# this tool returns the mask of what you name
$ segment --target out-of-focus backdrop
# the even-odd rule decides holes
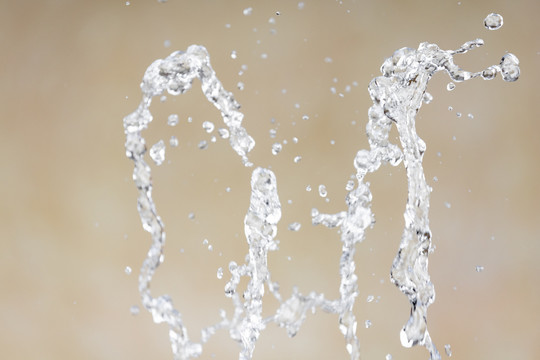
[[[73,0],[5,1],[0,1],[0,213],[0,355],[7,359],[172,359],[166,325],[155,325],[144,309],[135,317],[129,307],[140,304],[137,289],[137,273],[151,241],[139,223],[131,161],[125,157],[122,119],[139,105],[142,74],[153,61],[192,44],[206,45],[219,78],[242,105],[246,128],[258,143],[250,158],[259,166],[271,166],[277,176],[283,214],[279,227],[280,250],[269,255],[269,265],[285,296],[289,296],[295,284],[304,293],[315,290],[337,298],[340,243],[338,231],[310,225],[310,212],[313,207],[328,213],[344,210],[345,184],[354,170],[352,160],[357,151],[368,146],[364,131],[371,102],[366,88],[385,58],[401,47],[416,47],[425,40],[453,50],[468,40],[484,38],[485,46],[455,58],[462,67],[475,72],[498,62],[505,51],[515,53],[521,61],[521,78],[516,82],[471,80],[447,92],[448,75],[439,72],[428,87],[435,100],[421,109],[417,119],[418,134],[426,141],[425,172],[432,187],[431,222],[435,251],[430,257],[430,273],[438,295],[429,312],[430,334],[445,358],[444,345],[449,344],[456,359],[535,359],[540,352],[539,333],[540,218],[539,161],[540,2],[532,0],[478,1],[249,1],[185,0],[77,1]],[[201,328],[219,321],[218,309],[232,310],[222,291],[229,274],[218,280],[216,270],[234,260],[241,263],[247,251],[242,222],[249,203],[249,172],[224,139],[201,128],[204,120],[223,127],[219,113],[204,99],[197,80],[189,93],[153,103],[154,122],[144,134],[149,145],[176,135],[180,146],[166,148],[167,163],[153,169],[155,200],[168,232],[165,261],[157,273],[152,289],[155,295],[170,294],[196,342]],[[409,301],[389,282],[389,270],[400,240],[406,194],[405,169],[386,166],[370,176],[376,224],[356,250],[359,296],[355,307],[363,359],[425,359],[429,356],[424,348],[401,348],[398,332],[409,317]],[[336,316],[318,312],[309,316],[295,338],[289,339],[283,330],[271,324],[257,343],[254,359],[347,359]],[[238,346],[221,331],[206,346],[202,358],[237,359]],[[504,16],[504,26],[495,32],[484,29],[483,20],[492,11]],[[176,127],[166,126],[169,114],[178,114],[180,122]],[[284,144],[278,156],[270,152],[273,142]],[[317,190],[321,183],[328,189],[327,199],[320,197]],[[269,299],[264,311],[270,315],[277,305]],[[287,230],[293,221],[302,224],[298,232]],[[210,144],[204,151],[198,148],[202,139]]]

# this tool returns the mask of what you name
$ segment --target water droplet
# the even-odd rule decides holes
[[[272,146],[272,153],[273,155],[277,155],[282,149],[282,144],[280,143],[274,143]]]
[[[301,161],[302,157],[301,156],[297,156],[294,158],[294,162],[297,163]]]
[[[165,144],[163,140],[160,140],[160,141],[153,145],[150,150],[149,152],[150,156],[155,163],[156,165],[160,166],[163,162],[165,159]]]
[[[192,117],[191,116],[187,118],[187,122],[190,123],[194,122],[193,121]]]
[[[365,327],[366,329],[370,328],[372,324],[370,320],[366,320],[365,323]]]
[[[518,80],[520,75],[519,60],[514,54],[508,53],[503,56],[501,60],[500,65],[502,76],[504,81],[511,82]]]
[[[288,230],[296,232],[300,230],[301,226],[301,224],[297,222],[294,222],[288,225]]]
[[[224,272],[222,267],[219,267],[217,270],[217,277],[218,279],[222,279],[223,278],[223,274]]]
[[[230,134],[228,129],[223,128],[221,128],[217,130],[219,135],[222,139],[226,139],[229,138]]]
[[[199,149],[204,150],[208,148],[208,142],[205,140],[203,140],[199,142],[198,147]]]
[[[188,217],[190,220],[194,220],[195,218],[195,214],[192,212],[191,211],[188,215]]]
[[[127,275],[129,275],[133,272],[132,271],[131,267],[127,266],[126,266],[124,270]]]
[[[490,13],[484,20],[484,25],[486,29],[491,30],[496,30],[502,27],[503,23],[503,17],[500,15],[496,13]]]
[[[135,305],[134,305],[130,307],[130,313],[135,316],[139,314],[140,312],[140,310],[139,306]]]
[[[482,266],[476,266],[475,268],[476,272],[480,272],[484,271],[484,267]]]
[[[428,104],[433,100],[433,96],[430,93],[426,92],[425,92],[423,96],[423,102],[427,104]]]
[[[471,113],[470,112],[467,116],[469,117],[467,118],[473,119],[474,117],[475,116]]]
[[[444,202],[445,207],[449,209],[451,208],[451,204],[448,202]]]
[[[387,354],[385,358],[387,360],[392,360],[392,355],[391,354]]]
[[[456,86],[453,82],[449,82],[447,85],[447,90],[450,91],[454,90]]]
[[[203,241],[203,245],[208,245],[209,242],[208,239],[204,239]]]
[[[179,122],[179,116],[176,114],[172,114],[168,116],[168,122],[167,122],[169,126],[176,126]]]
[[[242,82],[238,82],[237,84],[237,88],[241,91],[243,91],[245,87],[245,84]]]
[[[355,183],[354,182],[353,180],[348,180],[348,181],[345,188],[347,192],[348,191],[352,191],[354,188]]]
[[[307,184],[306,189],[307,192],[311,192],[312,189],[310,185],[308,185]]]
[[[330,144],[333,145],[335,145],[335,140],[330,140]]]
[[[452,356],[452,352],[451,347],[449,344],[447,344],[444,346],[445,350],[447,356],[450,357]]]
[[[298,142],[299,141],[297,137],[293,137],[292,139],[293,143],[297,144]]]
[[[327,196],[327,191],[325,185],[321,184],[318,189],[319,191],[319,195],[324,198],[325,197]]]
[[[304,120],[309,120],[309,116],[307,115],[303,115],[302,118]]]
[[[169,40],[165,40],[164,42],[164,46],[165,48],[169,48],[171,45],[171,41]]]
[[[448,108],[449,111],[452,111],[453,109],[452,105],[451,107],[450,105]]]
[[[303,9],[305,5],[304,2],[299,2],[297,6],[298,10],[302,10]]]
[[[325,63],[332,63],[333,61],[334,60],[330,57],[325,57],[324,60]]]
[[[252,7],[247,7],[249,8],[245,8],[243,11],[243,13],[246,17],[247,16],[251,15],[253,10]]]
[[[372,302],[374,300],[374,296],[373,295],[369,295],[366,300],[368,303]]]
[[[457,112],[456,115],[458,118],[462,116],[463,115],[459,112]]]
[[[171,136],[170,140],[169,141],[170,146],[173,147],[177,147],[179,143],[178,139],[174,136]]]
[[[236,50],[233,50],[231,53],[230,57],[233,59],[237,59],[237,54]]]
[[[214,129],[214,124],[212,122],[208,121],[204,121],[202,125],[203,128],[207,133],[211,133]]]

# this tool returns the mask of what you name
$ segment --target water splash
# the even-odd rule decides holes
[[[162,95],[166,91],[174,96],[190,90],[194,78],[200,78],[203,94],[219,109],[226,127],[218,130],[221,138],[229,138],[230,145],[242,159],[245,166],[252,166],[247,156],[255,143],[242,126],[243,116],[232,94],[225,90],[210,65],[209,57],[204,46],[191,45],[186,52],[176,51],[165,59],[155,61],[146,71],[141,86],[143,96],[139,108],[124,118],[126,156],[134,161],[133,179],[138,189],[138,208],[143,228],[152,235],[152,243],[139,275],[139,290],[144,307],[152,314],[154,322],[168,324],[174,359],[190,359],[202,355],[202,346],[220,329],[228,330],[230,337],[240,344],[239,359],[251,359],[259,336],[270,322],[284,328],[289,336],[295,336],[309,312],[317,309],[338,315],[339,327],[345,339],[345,346],[352,360],[360,359],[360,345],[356,334],[357,322],[353,309],[358,293],[354,256],[357,244],[363,241],[366,229],[374,224],[374,216],[371,210],[372,195],[364,177],[386,163],[396,166],[403,163],[406,169],[408,182],[408,199],[404,211],[405,225],[398,251],[391,268],[391,280],[408,298],[411,304],[411,316],[399,335],[404,347],[419,345],[426,346],[432,360],[441,358],[430,337],[427,327],[427,309],[436,297],[428,272],[428,254],[433,251],[428,217],[430,188],[426,182],[421,162],[427,145],[416,133],[415,117],[423,102],[428,103],[433,97],[425,91],[429,80],[437,71],[446,71],[455,83],[479,77],[490,81],[500,72],[504,81],[516,81],[520,74],[518,58],[507,53],[498,64],[479,72],[468,72],[455,65],[453,57],[483,45],[482,39],[466,42],[457,50],[441,50],[436,44],[422,43],[417,50],[408,48],[397,50],[381,67],[382,75],[372,80],[368,87],[373,103],[368,112],[367,133],[370,149],[358,151],[353,162],[356,171],[355,182],[347,182],[346,210],[333,214],[325,214],[312,209],[312,224],[321,224],[330,228],[340,227],[342,251],[339,263],[340,282],[338,299],[326,299],[324,295],[311,291],[306,296],[295,287],[289,299],[282,299],[277,282],[272,282],[267,263],[267,252],[277,250],[276,234],[281,211],[276,178],[272,171],[258,167],[252,172],[250,205],[244,221],[245,234],[249,249],[245,264],[229,263],[230,278],[225,287],[225,295],[232,300],[235,310],[230,318],[221,310],[220,321],[202,330],[200,342],[192,342],[178,312],[167,294],[154,298],[150,291],[150,284],[157,267],[162,263],[165,238],[164,226],[152,198],[151,170],[145,160],[146,143],[141,134],[153,119],[149,109],[153,97]],[[262,319],[263,296],[266,288],[277,300],[279,305],[274,315]],[[158,165],[165,159],[160,141],[150,149],[150,156]],[[397,127],[401,148],[389,142],[389,133],[393,124]],[[237,289],[242,277],[249,277],[248,286],[240,297]],[[207,121],[202,127],[208,132],[213,132],[214,124]],[[324,185],[319,185],[319,194],[324,197],[328,194]],[[223,271],[220,267],[216,277],[223,278]]]

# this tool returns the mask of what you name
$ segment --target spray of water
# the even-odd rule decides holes
[[[478,77],[489,80],[500,73],[504,81],[517,81],[520,72],[518,58],[511,54],[504,55],[499,63],[479,72],[466,72],[454,63],[454,55],[462,54],[483,44],[482,39],[466,42],[457,50],[444,51],[434,44],[422,43],[418,49],[404,48],[396,51],[381,67],[382,75],[372,80],[368,87],[373,103],[368,113],[367,135],[371,149],[358,151],[354,159],[357,181],[347,186],[346,209],[336,214],[324,214],[312,209],[312,223],[340,228],[342,251],[339,262],[340,282],[338,299],[326,299],[324,295],[313,291],[303,295],[296,287],[289,299],[283,299],[267,265],[267,252],[277,250],[276,233],[281,214],[276,177],[271,170],[258,167],[252,172],[250,205],[244,220],[244,228],[249,251],[244,264],[229,263],[230,278],[225,287],[225,295],[233,301],[234,313],[229,317],[221,310],[221,321],[202,330],[200,342],[192,342],[179,314],[168,295],[153,297],[150,290],[152,278],[163,257],[165,234],[163,224],[152,198],[151,167],[145,162],[146,144],[141,134],[153,119],[149,109],[152,98],[167,92],[173,95],[181,94],[190,89],[195,78],[200,80],[203,93],[219,111],[228,130],[230,145],[241,158],[245,166],[253,166],[247,157],[255,143],[242,126],[243,115],[232,94],[225,90],[211,67],[208,54],[203,46],[192,45],[185,52],[177,51],[165,59],[157,60],[146,70],[141,86],[143,94],[141,103],[135,111],[124,118],[126,156],[134,161],[133,179],[138,189],[138,209],[144,230],[151,234],[152,243],[139,275],[139,290],[144,307],[152,314],[154,322],[168,324],[174,359],[191,359],[201,355],[204,343],[220,329],[228,330],[230,335],[240,346],[239,359],[251,359],[257,339],[268,324],[273,323],[284,328],[291,338],[298,332],[309,311],[320,310],[338,315],[340,330],[345,338],[345,346],[352,360],[360,359],[360,345],[356,334],[357,322],[353,309],[358,290],[354,256],[357,244],[363,241],[366,229],[375,223],[371,208],[372,194],[364,178],[385,163],[397,166],[403,163],[406,169],[408,182],[408,198],[404,213],[405,225],[398,251],[391,268],[391,280],[410,300],[412,314],[399,335],[403,346],[424,345],[430,353],[430,359],[440,359],[440,355],[430,337],[427,326],[427,308],[435,300],[435,292],[428,273],[428,254],[433,250],[429,225],[429,196],[432,189],[427,185],[422,165],[426,144],[416,133],[415,118],[422,104],[433,99],[426,91],[429,80],[437,71],[446,71],[455,83]],[[280,304],[274,315],[262,318],[263,296],[266,288]],[[164,160],[164,146],[150,149],[150,156],[158,164]],[[398,128],[401,147],[389,142],[389,133],[393,124]],[[242,295],[237,292],[241,277],[249,277],[249,283]],[[217,277],[224,276],[221,268]]]

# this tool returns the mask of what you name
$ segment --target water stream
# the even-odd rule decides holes
[[[145,72],[141,85],[142,101],[136,110],[124,118],[126,156],[134,162],[133,179],[138,190],[138,208],[143,228],[151,234],[152,243],[139,275],[139,290],[143,306],[152,314],[154,322],[168,324],[174,359],[189,359],[201,356],[204,344],[219,330],[226,330],[240,346],[239,359],[251,359],[257,341],[264,329],[272,323],[284,328],[291,338],[298,332],[308,313],[318,309],[338,316],[338,326],[345,339],[345,345],[351,359],[360,359],[360,345],[356,334],[357,322],[354,311],[358,288],[354,255],[358,244],[364,240],[366,229],[374,225],[374,216],[371,210],[372,195],[365,177],[385,163],[405,166],[408,180],[408,197],[404,212],[405,226],[391,270],[391,280],[409,299],[411,306],[410,318],[401,330],[400,337],[403,346],[425,345],[432,360],[441,358],[429,335],[427,324],[427,309],[436,297],[428,272],[428,255],[433,251],[431,231],[429,225],[429,196],[432,190],[426,182],[422,162],[427,144],[417,135],[415,125],[416,115],[423,103],[428,103],[433,97],[426,91],[429,80],[436,72],[445,71],[455,83],[479,77],[489,81],[499,74],[504,81],[516,81],[520,74],[518,57],[507,52],[498,63],[478,72],[464,71],[454,61],[454,57],[484,44],[480,38],[466,43],[456,50],[442,50],[436,44],[422,43],[417,49],[403,48],[397,51],[380,66],[382,75],[373,79],[368,88],[373,103],[368,112],[367,133],[370,149],[359,150],[353,160],[356,182],[349,185],[344,210],[335,214],[324,214],[313,208],[312,223],[340,229],[342,252],[337,266],[340,274],[339,299],[327,299],[323,294],[295,289],[288,300],[281,296],[278,284],[273,282],[267,263],[268,252],[278,250],[275,238],[281,213],[277,179],[271,170],[256,166],[252,173],[250,205],[244,220],[245,235],[249,250],[245,264],[229,263],[230,278],[225,287],[225,294],[234,304],[234,313],[229,316],[222,310],[220,320],[202,330],[200,340],[193,341],[170,297],[166,295],[154,297],[149,289],[153,275],[163,259],[165,236],[164,226],[152,197],[151,169],[145,159],[147,148],[142,132],[147,129],[153,118],[150,109],[152,98],[165,93],[179,95],[189,90],[196,78],[200,80],[203,94],[220,112],[231,147],[247,167],[253,166],[248,156],[256,143],[242,126],[243,116],[233,94],[224,89],[211,66],[208,53],[203,46],[192,45],[185,51],[176,51],[166,58],[154,61]],[[274,315],[263,319],[262,312],[264,291],[269,291],[280,304]],[[149,155],[157,165],[165,160],[165,142],[160,141],[150,149]],[[484,22],[488,29],[498,29],[503,23],[500,15],[490,14]],[[390,142],[389,133],[393,124],[397,128],[401,146]],[[248,277],[249,284],[242,295],[237,288],[242,277]],[[221,270],[217,277],[225,276]]]

